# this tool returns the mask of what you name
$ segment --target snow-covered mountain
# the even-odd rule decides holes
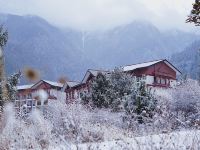
[[[155,26],[149,23],[145,22],[136,22],[136,21],[124,26],[118,27],[112,30],[102,33],[91,33],[86,35],[85,46],[85,51],[89,57],[93,57],[98,63],[107,67],[115,66],[134,63],[151,60],[156,59],[165,58],[169,58],[173,54],[181,51],[187,46],[193,42],[194,40],[199,38],[199,36],[181,31],[177,30],[171,30],[166,32],[162,32],[158,30]]]
[[[7,46],[5,50],[6,62],[6,68],[8,73],[12,73],[12,72],[25,67],[31,67],[40,70],[42,77],[49,79],[55,80],[62,76],[65,76],[79,78],[85,70],[86,68],[94,66],[95,67],[94,63],[90,60],[85,55],[82,51],[78,40],[79,36],[77,32],[70,30],[64,32],[57,28],[51,25],[44,20],[40,18],[32,16],[27,16],[23,17],[11,15],[3,16],[4,21],[3,22],[5,26],[9,32],[9,40]]]
[[[70,29],[61,29],[50,24],[43,19],[35,16],[21,16],[0,14],[0,25],[2,22],[9,32],[9,41],[5,50],[7,72],[10,73],[28,66],[41,70],[42,76],[48,79],[55,80],[61,76],[67,76],[71,79],[81,79],[87,68],[110,68],[117,66],[155,59],[168,57],[172,54],[179,52],[200,37],[197,35],[176,30],[172,30],[167,32],[161,32],[153,25],[147,22],[143,22],[135,21],[130,24],[118,27],[108,31],[90,32],[77,31]]]
[[[200,69],[200,41],[196,41],[189,46],[183,51],[179,53],[173,55],[171,59],[174,64],[181,70],[183,74],[185,74],[189,75],[189,77],[196,79],[200,78],[198,76]]]

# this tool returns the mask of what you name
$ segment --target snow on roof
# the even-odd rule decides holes
[[[81,83],[74,81],[67,81],[66,83],[69,87],[73,87]]]
[[[40,81],[34,84],[31,88],[34,88],[41,84],[43,82],[45,82],[52,86],[59,87],[63,87],[63,84],[61,83],[51,81],[45,80],[40,80]]]
[[[17,90],[29,89],[34,85],[32,84],[30,85],[23,85],[17,86]]]
[[[178,75],[182,73],[174,66],[168,61],[165,59],[160,59],[162,60],[148,61],[150,62],[141,63],[130,65],[129,65],[122,67],[124,71],[129,71],[134,70],[140,68],[148,67],[155,64],[160,62],[164,62],[165,63],[175,71],[176,71],[176,72]]]
[[[97,76],[97,75],[99,71],[95,70],[90,70],[92,69],[88,70],[92,75]]]
[[[98,74],[99,73],[107,73],[110,71],[100,70],[88,69],[82,81],[82,83],[85,83],[90,75],[91,74],[96,77]]]
[[[157,61],[152,61],[148,62],[135,64],[131,65],[124,66],[123,69],[124,71],[128,71],[135,70],[135,69],[147,67],[155,64],[159,62],[163,61],[165,60],[155,60]]]
[[[88,69],[88,70],[92,75],[97,76],[99,72],[100,73],[108,73],[110,71],[100,70]]]
[[[63,87],[63,84],[61,83],[50,81],[46,80],[42,80],[45,82],[53,86],[59,87]]]

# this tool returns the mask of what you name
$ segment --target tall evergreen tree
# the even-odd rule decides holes
[[[193,3],[193,10],[192,8],[191,13],[188,17],[186,21],[187,22],[193,23],[197,26],[200,26],[200,0],[195,0],[195,3]],[[198,76],[197,74],[199,83],[200,86],[200,61],[198,65],[199,69],[198,67],[199,72],[198,70]],[[199,55],[198,56],[200,60],[200,48],[199,50]]]
[[[1,96],[2,95],[0,100],[4,102],[3,103],[8,100],[8,92],[6,84],[7,84],[5,73],[4,62],[4,56],[3,49],[7,42],[8,38],[8,32],[5,30],[4,30],[3,26],[0,26],[0,74],[1,90],[0,88],[1,92]]]
[[[0,27],[0,47],[4,47],[6,44],[8,40],[8,33],[6,29],[5,31],[2,25]]]
[[[106,109],[109,105],[109,99],[107,98],[108,92],[110,85],[109,80],[107,80],[106,75],[105,75],[101,73],[99,73],[96,77],[94,81],[92,82],[91,87],[91,93],[92,101],[95,106],[99,108],[105,107]]]
[[[132,116],[132,118],[134,118],[136,117],[139,123],[143,123],[144,119],[142,118],[152,118],[153,116],[154,111],[156,107],[157,101],[151,92],[151,91],[146,88],[144,83],[142,82],[140,85],[140,87],[133,91],[127,99],[124,105],[125,110],[128,115]]]
[[[193,5],[193,10],[192,8],[191,13],[188,17],[186,21],[187,22],[193,23],[197,26],[200,26],[200,0],[195,0],[195,3]]]
[[[3,49],[5,46],[8,40],[8,34],[7,30],[4,29],[3,26],[0,26],[0,106],[3,106],[6,101],[10,100],[14,100],[16,97],[17,90],[16,87],[18,83],[21,74],[20,72],[12,75],[11,76],[6,78],[4,62],[4,53]]]
[[[15,100],[16,99],[17,89],[17,87],[16,89],[18,82],[19,84],[19,79],[21,75],[20,71],[19,73],[16,73],[8,77],[7,76],[7,81],[5,87],[6,85],[7,93],[7,99],[11,101]],[[3,97],[4,97],[4,95],[2,89],[3,89],[2,86],[2,82],[0,82],[0,106],[3,106],[5,102]]]
[[[134,78],[129,75],[123,72],[123,70],[119,68],[115,68],[111,73],[109,76],[110,86],[111,84],[109,92],[110,95],[108,95],[109,97],[111,106],[114,111],[116,111],[120,109],[123,101],[124,97],[125,96],[130,94],[133,88],[134,84]]]

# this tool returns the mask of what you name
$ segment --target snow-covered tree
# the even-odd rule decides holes
[[[105,107],[106,109],[109,106],[110,102],[108,98],[108,92],[110,88],[110,83],[106,76],[107,75],[105,75],[101,73],[99,73],[91,84],[91,95],[92,101],[94,105],[95,106],[99,108]]]
[[[197,120],[200,120],[200,87],[197,81],[189,79],[185,83],[180,85],[181,86],[176,87],[176,89],[172,91],[172,99],[170,108],[171,108],[170,110],[177,119],[179,125],[180,124],[186,124],[183,126],[190,125],[194,125]]]
[[[187,20],[185,21],[192,23],[193,23],[197,26],[200,26],[200,0],[195,0],[195,3],[193,5],[193,9],[191,10],[191,14],[189,15]]]
[[[5,30],[4,30],[3,26],[0,26],[0,74],[1,90],[2,96],[0,100],[5,101],[9,100],[8,99],[7,94],[8,92],[6,86],[6,80],[4,66],[4,59],[3,48],[6,44],[8,39],[8,32]]]
[[[157,101],[155,97],[154,96],[151,91],[146,88],[144,83],[142,82],[140,85],[140,87],[133,91],[132,92],[127,98],[124,105],[124,108],[127,114],[131,116],[133,118],[137,118],[137,119],[139,123],[143,123],[144,122],[144,118],[152,118],[154,114],[154,111],[156,107]]]
[[[108,98],[110,99],[110,102],[112,109],[116,111],[119,110],[123,100],[124,96],[128,95],[132,92],[134,85],[134,79],[131,75],[124,73],[122,69],[118,68],[115,68],[114,71],[112,71],[108,78],[110,83],[110,86]]]
[[[0,25],[0,47],[4,47],[6,44],[8,40],[8,32],[5,30],[4,29],[2,25]]]
[[[93,104],[98,107],[100,108],[103,107],[108,107],[115,111],[120,110],[120,109],[123,104],[123,97],[130,94],[134,86],[134,78],[127,74],[123,72],[123,70],[116,68],[111,72],[107,74],[105,74],[99,73],[96,78],[92,81],[91,86],[91,95],[85,94],[83,93],[82,99],[83,103],[89,103],[89,99],[91,99]]]
[[[8,100],[12,100],[11,101],[16,99],[17,88],[16,87],[19,81],[19,80],[21,73],[19,72],[20,73],[16,73],[7,78],[6,86],[7,90],[7,95],[6,95]],[[3,88],[2,86],[4,81],[3,81],[1,82],[0,83],[0,106],[3,106],[5,102],[3,100],[3,95],[4,97],[3,91],[2,93]]]
[[[91,102],[91,93],[89,93],[85,91],[84,91],[80,93],[81,103],[84,105],[90,104]]]

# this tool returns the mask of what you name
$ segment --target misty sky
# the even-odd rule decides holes
[[[129,23],[135,20],[146,20],[151,22],[161,29],[165,29],[176,28],[187,30],[193,30],[195,27],[192,25],[185,23],[186,16],[190,13],[194,0],[0,0],[0,13],[7,13],[23,15],[29,14],[41,16],[50,22],[58,26],[75,28],[76,29],[87,30],[106,29],[125,24]]]

